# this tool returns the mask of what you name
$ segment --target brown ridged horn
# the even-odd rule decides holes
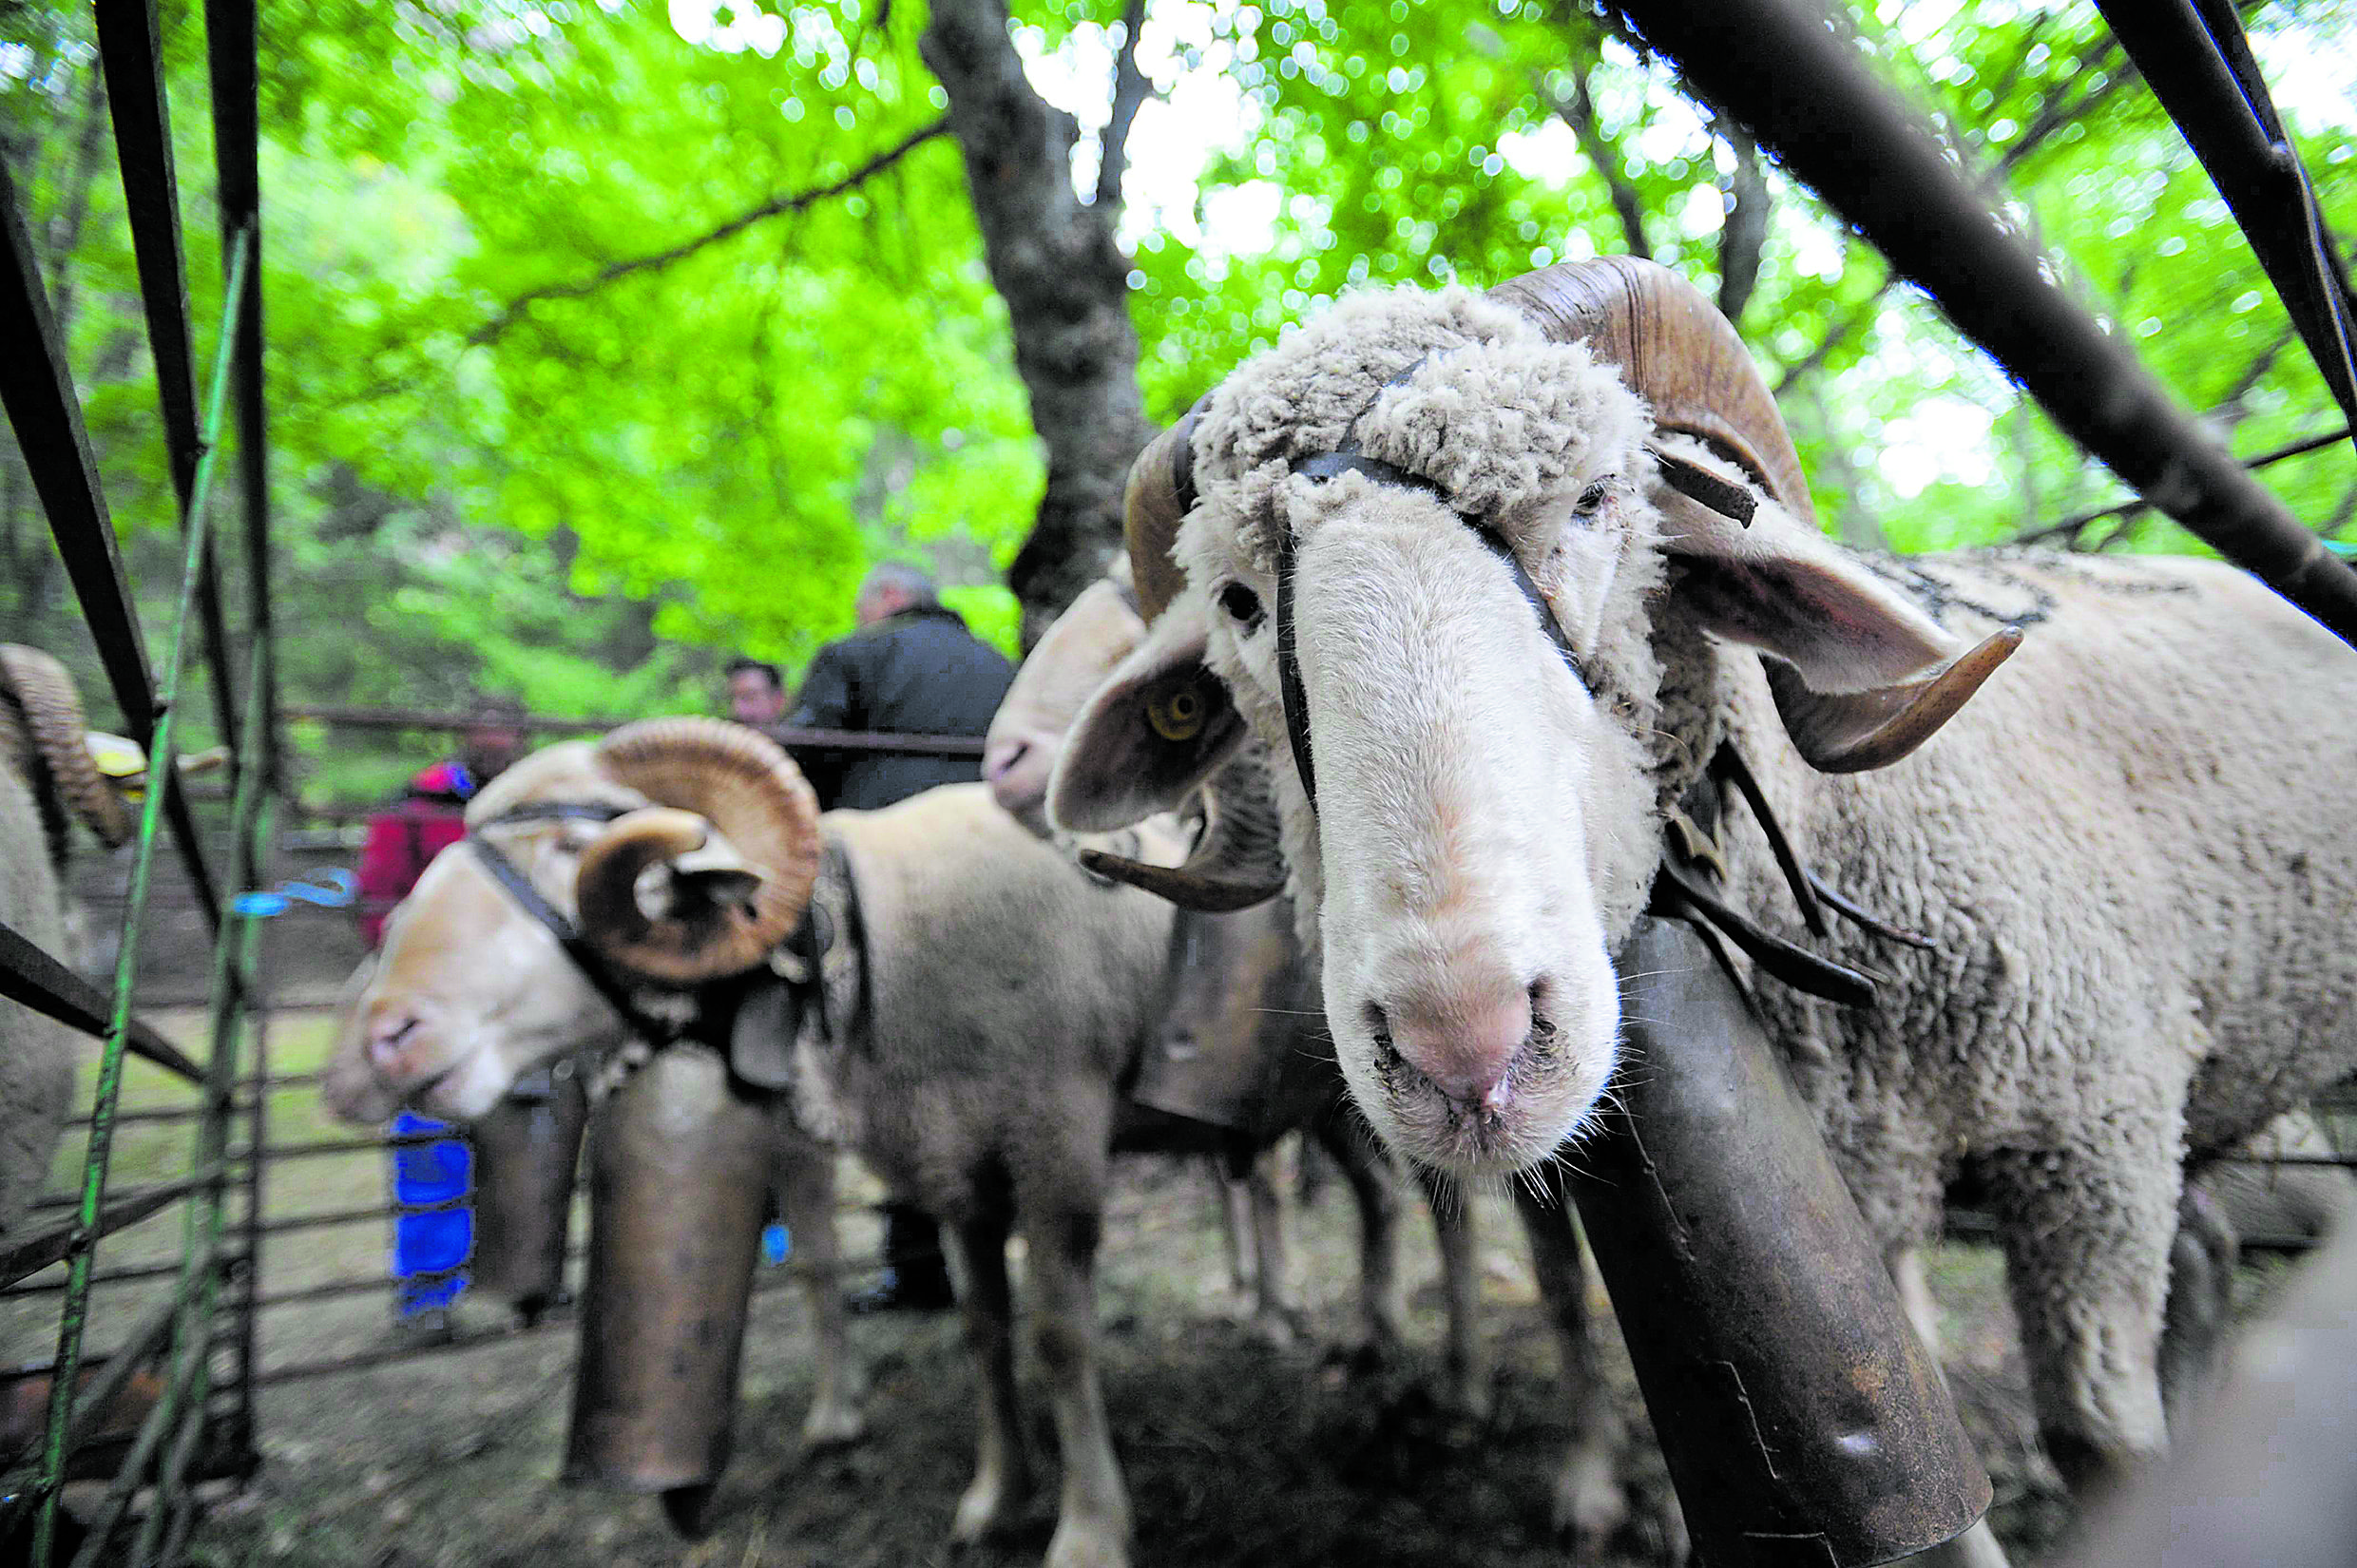
[[[44,794],[40,774],[79,820],[110,849],[128,841],[137,826],[128,806],[98,770],[85,743],[86,720],[76,687],[63,664],[43,651],[19,644],[0,644],[0,680],[12,699],[26,755],[17,758],[36,794]],[[52,857],[62,859],[63,843],[52,844]],[[38,771],[27,766],[31,757],[38,758]]]
[[[1635,258],[1617,257],[1554,266],[1501,284],[1488,296],[1532,319],[1555,341],[1586,340],[1598,359],[1619,365],[1629,386],[1650,403],[1657,430],[1693,436],[1754,478],[1803,527],[1818,528],[1805,475],[1768,385],[1735,330],[1711,299],[1666,267]],[[1887,766],[1907,755],[1945,722],[2011,653],[2021,639],[2018,632],[1995,635],[1942,670],[1906,685],[1861,693],[1828,695],[1811,692],[1790,668],[1769,660],[1771,689],[1784,726],[1805,759],[1819,772],[1856,772]]]
[[[1177,527],[1195,503],[1192,439],[1208,393],[1175,424],[1151,442],[1132,464],[1124,494],[1124,528],[1136,593],[1141,615],[1150,624],[1184,586],[1185,579],[1172,555]]]
[[[1229,912],[1261,904],[1284,891],[1285,869],[1280,850],[1277,811],[1270,789],[1266,751],[1252,745],[1229,760],[1202,789],[1206,823],[1187,862],[1176,869],[1147,865],[1094,849],[1082,849],[1080,863],[1096,873],[1140,888],[1182,908],[1208,912]]]
[[[1628,385],[1650,404],[1657,430],[1694,436],[1755,478],[1785,509],[1812,529],[1818,526],[1806,478],[1773,395],[1737,332],[1711,299],[1665,266],[1629,256],[1557,264],[1509,280],[1490,290],[1487,296],[1523,314],[1556,342],[1586,341],[1597,358],[1619,367]]]
[[[1906,684],[1861,693],[1828,696],[1811,692],[1788,663],[1764,660],[1768,681],[1782,722],[1804,759],[1816,771],[1830,774],[1868,771],[1888,766],[1907,756],[1945,724],[2019,646],[2024,634],[2017,627],[2004,627],[1932,675]]]
[[[655,982],[690,986],[759,966],[800,920],[816,879],[822,850],[815,795],[781,747],[751,729],[713,718],[679,717],[640,721],[614,731],[596,748],[595,760],[605,774],[656,802],[707,819],[762,876],[747,902],[716,902],[693,916],[649,922],[638,908],[636,878],[656,857],[693,851],[679,818],[663,813],[634,813],[584,850],[574,889],[584,933],[615,964]]]

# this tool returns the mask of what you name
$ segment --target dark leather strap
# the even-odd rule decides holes
[[[480,832],[481,829],[516,821],[563,819],[610,820],[622,813],[604,808],[546,809],[558,803],[546,803],[538,809],[525,809],[485,822],[466,841],[485,869],[523,909],[555,936],[562,951],[587,982],[642,1039],[654,1047],[670,1044],[690,1032],[680,1024],[653,1017],[638,1006],[629,985],[582,934],[575,923],[547,900],[515,863]]]

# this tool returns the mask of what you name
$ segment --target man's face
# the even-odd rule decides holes
[[[866,626],[890,617],[908,607],[911,602],[903,590],[885,585],[877,585],[862,592],[855,601],[854,611],[857,624]]]
[[[731,717],[738,722],[757,727],[775,723],[782,717],[785,707],[784,692],[765,673],[757,670],[739,670],[729,678]]]
[[[478,786],[496,776],[519,758],[524,749],[524,736],[520,729],[499,722],[477,723],[467,733],[462,748],[462,756]]]

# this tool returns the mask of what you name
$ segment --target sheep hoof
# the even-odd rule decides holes
[[[997,1475],[978,1474],[960,1500],[949,1537],[953,1546],[970,1546],[1015,1523],[1025,1501],[1027,1489],[1019,1483],[1011,1483]]]
[[[1044,1568],[1128,1568],[1129,1560],[1124,1531],[1112,1528],[1101,1520],[1066,1520],[1059,1524],[1044,1559]]]
[[[1288,1350],[1308,1335],[1306,1315],[1295,1310],[1284,1308],[1264,1308],[1254,1312],[1246,1324],[1249,1333],[1268,1348],[1278,1351]]]
[[[814,1408],[807,1417],[801,1432],[801,1444],[805,1454],[813,1455],[849,1446],[861,1441],[865,1435],[864,1414],[857,1408],[847,1404],[825,1408]]]
[[[1608,1455],[1576,1451],[1568,1459],[1557,1481],[1551,1506],[1551,1522],[1557,1535],[1567,1539],[1580,1557],[1600,1548],[1626,1525],[1630,1516],[1628,1501]]]
[[[684,1539],[700,1540],[709,1535],[713,1526],[712,1504],[718,1490],[717,1482],[705,1482],[667,1489],[661,1494],[661,1503],[666,1519],[676,1533]]]

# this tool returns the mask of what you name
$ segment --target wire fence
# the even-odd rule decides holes
[[[0,945],[0,994],[100,1040],[78,1185],[64,1210],[29,1217],[0,1248],[0,1287],[56,1269],[55,1337],[32,1450],[0,1473],[0,1544],[45,1568],[77,1532],[72,1562],[172,1558],[194,1521],[193,1482],[253,1466],[254,1285],[261,1245],[262,1161],[230,1157],[238,1126],[250,1148],[267,1144],[265,1102],[236,1103],[234,1085],[266,1066],[266,1040],[255,1009],[254,928],[224,907],[220,886],[253,886],[276,758],[263,419],[255,14],[252,0],[208,0],[205,15],[223,279],[214,356],[201,391],[157,17],[151,6],[99,6],[97,32],[184,553],[161,662],[151,665],[23,201],[0,166],[0,393],[117,707],[147,759],[111,986],[98,990],[12,928]],[[133,1005],[161,843],[166,837],[212,943],[206,1014],[193,1053],[136,1018]],[[179,1176],[126,1190],[109,1190],[118,1117],[128,1058],[162,1071],[196,1096]],[[88,1348],[101,1244],[130,1234],[148,1246],[177,1214],[181,1235],[144,1264],[163,1291],[103,1355]],[[229,818],[208,845],[178,775],[180,715],[201,679],[229,754]],[[233,657],[213,501],[234,403],[244,628]],[[86,1517],[65,1520],[59,1503],[67,1480],[95,1467],[113,1478]],[[112,1432],[107,1419],[136,1387],[143,1415],[129,1434]],[[128,1529],[132,1497],[152,1487],[150,1503]]]

